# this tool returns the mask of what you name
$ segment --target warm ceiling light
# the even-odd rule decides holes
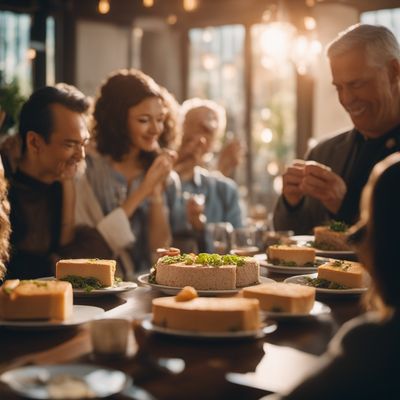
[[[198,0],[183,0],[183,6],[184,10],[190,12],[190,11],[194,11],[198,6]]]
[[[168,16],[166,20],[168,25],[175,25],[177,22],[177,16],[175,14],[172,14],[168,15]]]
[[[36,50],[33,48],[29,48],[27,51],[27,58],[30,60],[34,60],[36,58],[37,54]]]
[[[151,7],[154,5],[154,0],[143,0],[143,6],[146,7],[150,8]]]
[[[107,14],[110,10],[110,4],[109,0],[99,0],[98,7],[98,9],[99,13],[103,14]]]
[[[315,5],[315,0],[306,0],[306,5],[309,7],[314,7]]]
[[[316,21],[313,17],[309,16],[306,16],[304,19],[304,25],[307,30],[314,30],[316,27]]]

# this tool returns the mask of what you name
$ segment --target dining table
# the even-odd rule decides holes
[[[46,330],[0,327],[0,373],[28,365],[53,365],[73,363],[81,363],[121,370],[131,377],[135,385],[156,399],[259,399],[273,391],[274,385],[270,389],[257,385],[233,383],[227,376],[245,377],[258,373],[257,379],[262,382],[264,377],[259,373],[261,362],[268,367],[262,370],[266,380],[273,376],[274,383],[284,385],[289,376],[298,372],[299,365],[291,361],[292,352],[311,356],[316,359],[327,350],[329,342],[333,336],[344,323],[363,312],[362,296],[317,296],[317,299],[330,307],[331,313],[322,316],[277,320],[277,329],[263,337],[231,338],[205,338],[168,335],[144,329],[141,321],[151,313],[152,300],[165,294],[149,286],[140,284],[136,289],[115,295],[75,297],[74,304],[99,307],[106,311],[102,317],[113,318],[126,318],[132,321],[134,351],[123,357],[100,357],[93,353],[90,335],[90,322],[76,327]],[[0,399],[21,399],[5,384],[0,382]],[[168,368],[159,360],[181,360],[182,369]],[[286,276],[268,273],[263,269],[263,275],[281,282]],[[121,392],[110,397],[114,399],[131,398]],[[272,354],[279,355],[272,359]]]

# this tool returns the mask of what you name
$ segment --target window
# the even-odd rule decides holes
[[[361,22],[374,25],[382,25],[390,29],[396,36],[400,42],[400,8],[395,9],[390,9],[374,11],[369,12],[365,12],[361,14]]]
[[[29,40],[31,19],[29,15],[25,14],[17,14],[5,11],[0,11],[0,84],[4,83],[8,84],[14,80],[17,80],[22,93],[27,96],[32,90],[32,83],[31,62],[29,57],[33,55],[29,52]]]
[[[290,41],[288,36],[292,35],[291,26],[282,24],[278,25],[272,25],[258,24],[251,27],[253,80],[252,84],[253,102],[253,108],[251,112],[253,149],[253,171],[254,175],[253,190],[254,202],[267,205],[270,211],[281,189],[281,177],[285,164],[294,158],[296,139],[296,67],[289,59],[290,55],[289,48],[285,49]]]
[[[234,136],[244,140],[244,120],[245,116],[244,79],[244,48],[245,28],[240,25],[229,25],[218,27],[210,27],[203,29],[191,29],[189,33],[190,43],[189,72],[189,83],[188,96],[214,100],[219,104],[225,107],[227,115],[227,137],[220,139],[227,140]]]

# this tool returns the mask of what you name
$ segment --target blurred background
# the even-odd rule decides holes
[[[338,103],[323,48],[340,31],[357,22],[386,25],[400,38],[400,0],[117,0],[0,0],[0,101],[8,116],[2,132],[2,140],[14,131],[19,108],[23,100],[35,88],[61,81],[75,85],[86,94],[95,96],[100,82],[114,69],[134,67],[141,69],[171,91],[180,102],[194,96],[215,100],[226,108],[228,119],[227,132],[219,139],[222,143],[237,138],[247,145],[245,161],[233,177],[240,187],[242,197],[250,207],[250,214],[264,218],[271,210],[281,187],[281,174],[286,163],[296,157],[303,157],[307,148],[323,137],[334,134],[351,126],[349,119]]]

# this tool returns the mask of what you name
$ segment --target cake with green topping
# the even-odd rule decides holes
[[[73,308],[73,300],[72,287],[70,282],[34,280],[23,280],[15,279],[13,280],[6,280],[0,288],[0,319],[9,320],[65,320],[71,317]]]
[[[325,226],[318,226],[314,228],[314,237],[315,235],[314,243],[315,247],[322,250],[343,251],[348,251],[352,249],[347,243],[348,231],[348,227],[345,223],[338,221],[332,220],[329,225]]]
[[[370,280],[369,276],[360,263],[356,262],[330,259],[332,260],[318,267],[318,279],[321,280],[329,281],[347,288],[363,288],[368,286]]]
[[[268,260],[271,264],[283,266],[296,267],[313,267],[315,260],[315,249],[311,248],[303,247],[295,245],[283,245],[280,244],[276,245],[269,246],[267,250]]]
[[[155,266],[153,273],[153,283],[167,286],[176,287],[192,286],[198,290],[231,290],[240,287],[248,286],[259,282],[259,264],[253,257],[244,257],[233,255],[221,255],[215,254],[201,253],[197,255],[193,254],[185,254],[173,256],[165,256],[160,258]]]

